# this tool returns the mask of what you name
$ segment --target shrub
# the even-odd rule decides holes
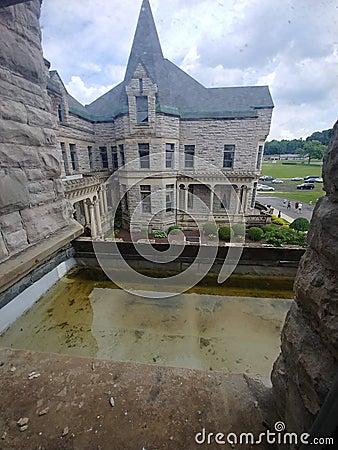
[[[155,231],[153,235],[155,239],[156,238],[165,238],[167,237],[167,233],[166,232],[161,230],[156,230],[158,231]]]
[[[245,236],[245,226],[244,224],[236,223],[231,226],[233,232],[235,236]]]
[[[209,233],[208,238],[210,241],[215,241],[217,237],[217,235],[215,234],[210,234]]]
[[[272,218],[272,223],[278,225],[284,225],[288,223],[284,220],[284,219],[276,217],[274,218]]]
[[[120,230],[119,229],[115,229],[113,234],[114,234],[115,237],[117,237],[120,232]]]
[[[168,231],[168,235],[171,231],[175,230],[179,230],[180,229],[179,226],[173,225],[171,226],[169,226]]]
[[[308,231],[309,227],[309,223],[308,219],[302,217],[298,217],[300,218],[296,218],[290,225],[290,228],[292,228],[299,231]]]
[[[231,238],[233,234],[233,232],[230,227],[231,226],[222,226],[224,227],[220,227],[218,231],[219,237],[222,240],[226,241],[230,241]]]
[[[275,246],[281,246],[286,244],[293,245],[306,246],[306,233],[289,228],[282,229],[276,229],[275,231],[267,232],[265,238],[266,236],[266,242]]]
[[[206,235],[212,234],[216,234],[217,232],[217,225],[215,223],[211,222],[208,222],[203,225],[203,230]]]
[[[268,232],[273,231],[277,229],[277,226],[274,224],[268,224],[270,225],[265,225],[261,227],[262,229],[265,233]]]
[[[260,241],[263,237],[264,233],[262,229],[258,227],[253,227],[248,230],[248,236],[250,240],[255,241]]]

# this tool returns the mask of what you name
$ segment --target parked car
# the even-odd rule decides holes
[[[305,183],[298,185],[297,184],[297,189],[304,190],[310,190],[314,189],[315,185],[313,183],[309,183],[305,182]]]
[[[273,191],[276,189],[271,186],[264,185],[260,184],[258,184],[257,187],[257,191]]]
[[[305,183],[313,183],[318,182],[322,183],[323,181],[324,180],[320,177],[315,177],[317,178],[309,178],[305,180]]]
[[[304,179],[301,177],[294,177],[290,179],[292,180],[290,181],[300,181]]]
[[[306,176],[305,178],[304,176],[304,181],[308,180],[309,179],[313,179],[322,178],[319,176]]]
[[[263,175],[265,176],[261,176],[259,179],[259,180],[264,181],[271,181],[275,178],[271,176]]]
[[[273,179],[271,182],[274,184],[280,184],[284,183],[284,181],[279,179]]]

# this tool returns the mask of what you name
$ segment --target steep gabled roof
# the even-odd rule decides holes
[[[141,63],[158,88],[156,107],[157,111],[178,115],[184,118],[216,118],[253,117],[257,115],[256,109],[263,108],[273,108],[273,104],[269,90],[267,86],[213,88],[206,88],[171,62],[164,58],[151,9],[148,0],[143,0],[135,34],[123,82],[89,105],[85,105],[86,110],[90,115],[99,117],[103,120],[111,120],[119,114],[128,112],[128,103],[125,88],[133,76],[137,67]]]

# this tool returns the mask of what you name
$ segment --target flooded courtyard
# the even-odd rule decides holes
[[[14,323],[0,338],[0,346],[66,354],[86,356],[111,360],[220,371],[227,373],[244,373],[267,381],[274,361],[279,353],[281,328],[292,301],[287,298],[267,298],[264,290],[256,292],[257,297],[245,296],[238,288],[239,296],[234,296],[235,287],[229,283],[229,287],[219,291],[206,281],[188,293],[165,299],[146,298],[133,295],[117,288],[103,277],[99,280],[96,272],[91,270],[92,277],[88,276],[89,272],[87,268],[74,270],[64,277],[31,309]],[[290,291],[286,289],[282,296],[291,297]]]

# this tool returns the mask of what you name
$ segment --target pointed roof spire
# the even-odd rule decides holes
[[[149,0],[143,0],[140,12],[136,30],[129,58],[125,76],[125,81],[128,81],[133,75],[139,62],[141,62],[145,65],[150,76],[155,76],[155,63],[160,60],[163,60],[163,55],[153,16],[149,2]]]

